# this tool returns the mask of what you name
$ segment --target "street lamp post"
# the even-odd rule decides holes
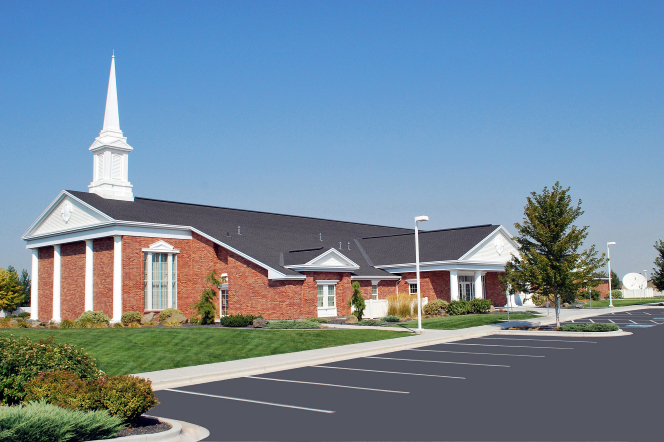
[[[609,296],[610,302],[609,307],[614,307],[612,303],[612,295],[611,290],[612,292],[611,283],[611,273],[610,252],[610,245],[614,245],[617,243],[613,242],[607,242],[607,247],[608,267],[608,271],[609,291]]]
[[[422,333],[421,303],[420,280],[420,266],[419,247],[418,226],[418,222],[422,221],[423,222],[429,220],[428,216],[418,216],[414,218],[415,222],[415,240],[416,262],[417,293],[418,317],[418,332]]]

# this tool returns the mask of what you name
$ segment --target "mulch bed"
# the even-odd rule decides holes
[[[170,424],[162,422],[155,418],[149,417],[141,416],[133,426],[128,428],[123,429],[114,437],[121,437],[137,435],[152,434],[166,431],[172,428]]]
[[[548,326],[518,326],[510,327],[506,330],[516,330],[535,331],[557,331],[557,330],[556,326],[550,325],[546,325]]]

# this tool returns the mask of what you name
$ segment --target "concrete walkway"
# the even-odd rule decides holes
[[[160,390],[228,379],[262,374],[278,371],[328,363],[431,345],[500,333],[503,323],[455,330],[424,330],[422,334],[411,334],[405,337],[319,349],[245,359],[135,374],[135,375],[152,380],[154,390]],[[644,309],[649,307],[640,305],[617,308],[587,309],[561,309],[561,322],[591,317],[619,311],[623,312]],[[555,324],[555,312],[552,308],[546,317],[546,309],[530,309],[543,312],[543,316],[524,321],[537,325],[546,325]],[[338,328],[360,328],[365,329],[369,327],[347,325]]]

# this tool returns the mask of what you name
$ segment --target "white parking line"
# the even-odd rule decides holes
[[[410,349],[406,351],[422,351],[429,352],[450,353],[463,354],[486,355],[504,356],[527,357],[533,357],[542,358],[546,356],[542,355],[531,355],[509,354],[500,354],[484,352],[473,352],[451,351],[438,350],[420,349]]]
[[[635,321],[629,320],[631,323],[636,324],[637,324]]]
[[[484,338],[476,338],[479,339],[483,339],[502,340],[525,341],[529,341],[552,342],[570,342],[591,343],[598,343],[595,341],[573,340],[550,339],[546,339],[524,338],[507,338],[489,337]]]
[[[372,391],[379,392],[394,393],[405,394],[409,394],[409,392],[403,391],[397,391],[381,389],[377,389],[364,387],[349,386],[336,384],[321,383],[291,380],[273,378],[269,378],[256,376],[250,376],[246,379],[256,379],[274,381],[292,383],[296,383],[314,385],[333,387],[352,389]]]
[[[594,323],[594,321],[593,320],[589,318],[588,320],[592,323]]]
[[[615,322],[609,319],[610,322],[614,324],[615,324]]]
[[[335,411],[319,409],[290,405],[275,403],[254,400],[224,396],[201,393],[182,390],[172,389],[164,389],[167,391],[203,396],[222,399],[245,402],[279,407],[286,408],[296,409],[330,414],[335,412]]]
[[[516,348],[522,348],[545,349],[551,349],[568,350],[572,350],[573,348],[546,347],[524,346],[497,345],[491,344],[481,344],[465,343],[449,342],[447,343],[442,343],[437,345],[456,345],[479,346],[497,347]]]
[[[326,366],[318,365],[311,367],[319,368],[323,368],[336,369],[356,371],[371,372],[380,373],[395,374],[410,375],[417,376],[434,377],[441,378],[460,379],[464,380],[467,378],[463,377],[427,374],[415,373],[402,372],[386,371],[379,370],[361,369],[353,368],[330,366]]]
[[[508,368],[511,366],[507,365],[484,364],[474,363],[459,362],[443,361],[423,360],[415,359],[397,358],[383,357],[377,357],[365,357],[372,359],[392,360],[403,361],[420,362],[437,363],[444,364],[467,365],[477,366],[498,367],[504,367]]]

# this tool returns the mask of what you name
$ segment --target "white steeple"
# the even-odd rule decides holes
[[[94,153],[93,172],[93,180],[89,186],[89,193],[95,193],[107,199],[116,199],[130,201],[134,200],[131,184],[128,180],[128,153],[134,149],[127,144],[119,125],[119,119],[115,67],[115,59],[114,54],[112,57],[107,96],[103,127],[99,135],[88,149]]]

